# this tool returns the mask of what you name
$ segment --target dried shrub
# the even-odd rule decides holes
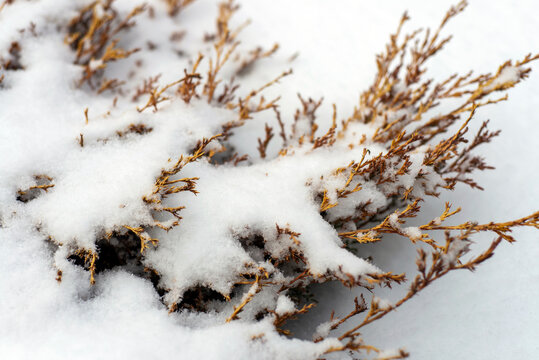
[[[232,64],[244,24],[231,30],[230,19],[239,8],[232,0],[220,3],[215,33],[205,38],[213,43],[212,54],[205,57],[199,54],[190,70],[184,70],[184,78],[159,86],[159,75],[149,78],[130,93],[133,102],[147,101],[136,109],[141,113],[148,109],[158,112],[165,101],[182,101],[189,104],[203,98],[206,106],[229,110],[236,117],[223,124],[221,133],[198,142],[189,154],[181,154],[164,167],[156,179],[152,192],[142,198],[155,221],[135,226],[120,224],[96,240],[97,250],[78,248],[70,252],[70,259],[88,270],[93,284],[99,271],[132,262],[152,281],[171,311],[225,311],[226,322],[241,320],[249,305],[269,294],[292,306],[260,307],[253,319],[271,316],[276,329],[286,335],[285,323],[313,308],[309,285],[337,280],[347,287],[359,287],[372,291],[378,286],[389,286],[407,281],[405,274],[377,272],[353,273],[338,259],[323,272],[314,268],[307,237],[287,222],[275,223],[272,231],[261,231],[248,225],[234,237],[253,261],[242,264],[242,270],[232,274],[234,280],[229,292],[218,289],[209,282],[194,281],[188,289],[171,289],[159,270],[147,266],[146,255],[149,250],[160,246],[159,239],[152,237],[155,230],[169,231],[182,225],[181,211],[189,206],[189,202],[169,206],[179,192],[196,194],[199,177],[183,176],[185,169],[194,163],[205,161],[214,167],[249,168],[249,158],[234,151],[234,130],[268,109],[274,113],[278,136],[271,124],[265,123],[264,134],[256,139],[261,160],[267,163],[280,161],[301,162],[303,157],[334,152],[358,154],[347,166],[334,166],[330,172],[322,168],[316,178],[309,178],[305,186],[313,191],[321,221],[335,230],[350,255],[362,244],[383,241],[384,234],[395,234],[407,238],[413,243],[427,244],[429,250],[418,246],[417,272],[404,298],[389,305],[373,295],[369,302],[363,297],[356,299],[354,310],[339,319],[332,313],[328,321],[313,339],[319,343],[346,322],[357,324],[337,338],[341,345],[327,348],[325,352],[356,351],[362,354],[381,351],[362,340],[360,329],[399,307],[434,281],[454,270],[471,270],[492,256],[501,241],[514,242],[511,232],[516,227],[539,227],[539,212],[509,222],[480,224],[470,222],[446,226],[446,220],[460,211],[449,204],[429,223],[415,227],[404,227],[406,220],[417,216],[426,198],[454,188],[459,182],[481,190],[471,176],[474,171],[493,168],[473,151],[480,145],[490,142],[500,132],[488,130],[485,121],[476,134],[468,138],[468,126],[478,108],[506,100],[507,96],[498,94],[514,86],[527,77],[530,71],[528,65],[539,57],[530,55],[516,62],[506,61],[494,73],[454,75],[440,81],[425,78],[427,61],[441,50],[451,37],[441,37],[441,31],[449,20],[465,9],[465,0],[450,9],[437,29],[403,35],[402,29],[409,16],[405,14],[383,53],[376,57],[377,71],[371,87],[362,93],[359,104],[352,114],[339,122],[334,104],[330,128],[320,135],[321,122],[316,113],[323,101],[299,96],[300,107],[289,124],[282,120],[277,98],[267,101],[262,94],[291,73],[291,69],[242,97],[237,95],[238,84],[233,81],[256,72],[255,63],[274,54],[279,45],[265,51],[260,48],[238,57],[239,67]],[[76,54],[76,64],[85,67],[81,82],[96,88],[98,93],[119,87],[121,80],[102,78],[102,72],[108,62],[124,59],[139,49],[125,50],[118,47],[117,34],[134,26],[134,18],[146,8],[137,7],[121,20],[110,1],[95,1],[81,11],[68,26],[66,41]],[[465,260],[464,256],[469,253],[472,236],[483,232],[493,233],[495,238],[487,249]],[[53,186],[50,177],[36,177],[36,185],[18,192],[23,202],[31,191],[44,191]],[[118,138],[133,134],[144,136],[153,130],[150,126],[139,123],[117,132]],[[175,15],[192,1],[167,1],[170,16]],[[450,98],[454,106],[435,116],[431,110]],[[278,155],[272,156],[268,149],[272,141],[278,141]],[[9,51],[13,58],[8,66],[17,66],[19,50]],[[379,358],[393,359],[407,357],[407,352],[400,351],[394,355]],[[433,234],[443,230],[445,242],[440,243]],[[388,200],[380,204],[370,193]],[[227,77],[224,70],[227,66],[235,70]],[[85,144],[81,133],[80,145]]]
[[[84,67],[84,74],[79,82],[79,86],[87,82],[92,88],[97,87],[98,93],[118,87],[122,83],[117,79],[97,79],[98,85],[94,84],[94,79],[102,74],[102,70],[106,68],[107,63],[128,57],[140,49],[124,50],[118,46],[119,39],[115,38],[119,33],[126,30],[135,25],[134,18],[146,10],[144,5],[136,7],[123,19],[118,19],[118,13],[113,6],[113,0],[102,1],[98,0],[80,10],[79,14],[71,20],[68,26],[68,33],[64,41],[71,46],[76,53],[75,63]]]

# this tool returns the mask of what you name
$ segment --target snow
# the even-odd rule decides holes
[[[291,299],[289,297],[285,295],[280,295],[282,296],[279,296],[275,310],[276,314],[281,316],[286,314],[290,314],[294,312],[295,310],[295,305]]]
[[[388,309],[392,307],[392,303],[387,299],[380,298],[375,296],[373,300],[377,304],[380,309],[384,310]]]
[[[387,350],[384,350],[378,353],[377,355],[377,359],[386,359],[397,358],[399,355],[400,351],[397,349],[391,349]]]
[[[501,85],[505,83],[512,83],[517,82],[521,73],[522,69],[516,66],[505,66],[500,72],[492,82],[486,89],[492,89],[497,88]]]
[[[403,232],[412,239],[419,239],[422,237],[422,233],[421,230],[417,227],[407,227],[403,229]]]
[[[116,358],[295,359],[317,358],[340,342],[330,337],[319,343],[283,337],[275,331],[271,315],[261,321],[252,321],[261,309],[272,308],[278,316],[294,312],[296,304],[285,294],[275,296],[278,287],[245,286],[239,289],[241,301],[260,291],[238,316],[240,320],[225,323],[237,301],[204,313],[183,312],[168,314],[166,306],[178,302],[192,285],[202,285],[229,296],[240,274],[253,273],[262,268],[281,282],[288,278],[238,241],[256,232],[273,241],[266,246],[277,259],[291,247],[300,250],[314,275],[349,273],[355,277],[380,271],[412,271],[413,265],[402,262],[413,250],[394,238],[393,245],[366,250],[362,257],[373,255],[373,264],[344,250],[335,229],[322,219],[314,196],[326,189],[331,203],[346,179],[331,172],[358,159],[367,145],[372,157],[384,150],[370,144],[347,150],[358,134],[372,134],[372,128],[357,123],[333,149],[310,149],[295,143],[289,148],[292,155],[238,167],[213,165],[204,160],[185,166],[180,177],[197,177],[198,196],[188,192],[171,195],[164,204],[190,204],[181,213],[181,225],[169,231],[152,228],[148,235],[160,239],[158,247],[146,249],[145,264],[161,274],[160,286],[167,291],[163,304],[150,281],[121,269],[103,272],[92,287],[88,272],[66,259],[75,249],[96,250],[96,239],[112,231],[125,232],[124,226],[153,225],[154,215],[142,198],[151,192],[161,169],[192,149],[200,138],[213,136],[235,115],[231,110],[205,106],[203,100],[163,102],[157,112],[135,110],[146,101],[144,96],[136,104],[122,98],[112,107],[113,94],[87,96],[89,90],[75,87],[82,70],[73,64],[73,52],[63,44],[64,35],[53,30],[56,24],[67,22],[87,0],[16,1],[0,13],[0,59],[12,41],[21,41],[24,71],[7,72],[0,89],[0,177],[0,351],[11,359]],[[397,312],[365,329],[368,342],[383,348],[406,347],[415,359],[452,359],[460,354],[476,359],[536,357],[539,314],[534,304],[539,291],[531,285],[539,279],[538,250],[535,233],[519,232],[517,245],[503,248],[474,274],[455,274],[434,285]],[[282,113],[291,116],[298,105],[296,91],[313,98],[326,97],[317,114],[330,119],[334,102],[340,114],[349,114],[357,102],[357,96],[373,78],[375,52],[379,52],[406,6],[395,0],[383,4],[349,0],[339,3],[275,0],[271,2],[243,2],[238,22],[250,16],[254,22],[242,36],[241,49],[281,43],[274,61],[263,60],[264,71],[254,78],[246,78],[244,92],[261,85],[292,65],[295,74],[282,80],[280,87],[268,89],[267,98],[282,93]],[[480,112],[480,118],[491,117],[504,131],[496,144],[483,151],[488,158],[497,162],[497,172],[478,175],[487,190],[480,194],[463,188],[427,205],[428,214],[437,214],[447,199],[468,210],[463,214],[485,221],[510,219],[534,211],[538,197],[534,165],[539,158],[534,138],[539,102],[528,94],[539,92],[539,77],[533,72],[530,79],[510,94],[510,102]],[[432,73],[444,75],[473,68],[493,70],[508,57],[518,57],[530,51],[538,29],[533,14],[538,5],[528,0],[513,4],[476,1],[446,31],[456,37],[433,65]],[[157,50],[106,65],[106,71],[126,80],[127,89],[160,72],[159,86],[179,79],[200,47],[208,48],[199,34],[212,29],[217,6],[211,0],[192,4],[179,19],[141,15],[134,28],[122,35],[121,44],[153,42]],[[369,199],[371,211],[387,206],[384,190],[366,181],[358,194],[339,200],[339,206],[327,211],[328,220],[343,218]],[[435,25],[452,2],[444,1],[434,4],[417,1],[405,3],[417,26]],[[314,323],[320,336],[332,336],[326,312],[319,309],[300,323],[306,330],[294,334],[310,340]],[[17,191],[35,185],[39,174],[51,176],[54,187],[24,204],[15,200]],[[238,130],[237,152],[255,154],[255,142],[245,140],[253,130],[262,135],[264,116]],[[346,313],[357,293],[340,290],[321,293],[331,306]],[[402,185],[422,192],[414,183],[424,153],[419,150]],[[520,69],[506,66],[491,87],[516,78]],[[132,123],[151,127],[151,133],[117,136]],[[115,1],[118,10],[125,14],[142,1]],[[169,34],[179,30],[189,30],[178,46],[168,41]],[[298,245],[285,234],[278,234],[276,225],[300,233]],[[376,298],[380,307],[391,306],[394,294],[382,294]],[[401,229],[412,238],[421,238],[419,227],[407,226]],[[16,31],[27,27],[34,21],[38,36]],[[157,13],[166,11],[163,1],[150,1]],[[511,7],[511,15],[493,10],[504,6]],[[101,60],[90,60],[90,69],[101,67]],[[306,118],[298,131],[309,132]],[[459,246],[448,254],[448,262],[460,250]],[[299,56],[290,64],[287,59],[299,50]],[[395,213],[389,222],[400,229]],[[86,125],[83,109],[89,108],[89,121]],[[507,337],[501,328],[516,328]],[[62,270],[62,282],[56,282],[58,268]],[[488,336],[477,338],[474,333],[488,331]],[[389,351],[377,356],[392,356],[398,352]],[[392,116],[408,116],[405,110]],[[440,180],[430,173],[432,184]],[[517,267],[528,270],[513,274]],[[188,55],[178,58],[179,49]]]
[[[375,266],[353,255],[341,247],[342,243],[333,227],[320,219],[319,206],[313,202],[312,190],[304,185],[309,181],[340,166],[345,166],[363,151],[354,152],[318,149],[309,153],[277,158],[273,161],[246,167],[215,168],[202,162],[189,166],[182,176],[191,177],[201,173],[208,174],[197,182],[197,201],[182,211],[182,225],[167,232],[159,231],[155,236],[161,239],[160,246],[147,255],[147,264],[164,275],[163,286],[172,289],[165,299],[171,303],[179,300],[183,292],[194,283],[204,284],[228,296],[237,273],[246,271],[253,266],[253,261],[238,243],[237,238],[247,228],[251,231],[262,233],[267,240],[277,237],[276,225],[289,228],[299,233],[300,249],[304,254],[313,275],[321,276],[329,272],[348,273],[355,277],[379,271]],[[280,247],[278,242],[268,241],[269,250],[278,258],[292,245],[286,242]],[[257,201],[244,201],[255,196]],[[184,261],[173,261],[180,258]]]
[[[96,283],[96,288],[90,288],[83,274],[72,274],[74,278],[66,279],[59,286],[54,279],[55,273],[48,264],[48,259],[37,255],[46,252],[45,245],[34,231],[29,233],[21,226],[2,230],[3,251],[0,257],[3,272],[23,266],[26,271],[13,271],[0,282],[2,314],[0,353],[11,359],[22,359],[37,358],[41,359],[76,358],[82,359],[109,358],[166,358],[170,357],[215,359],[230,358],[249,358],[254,352],[260,359],[302,359],[306,356],[316,358],[327,348],[335,345],[334,339],[314,346],[305,341],[287,340],[274,332],[271,322],[265,321],[250,325],[233,323],[219,326],[208,326],[208,315],[173,314],[169,316],[150,283],[123,271],[110,272]],[[264,335],[259,341],[249,342],[250,337]]]

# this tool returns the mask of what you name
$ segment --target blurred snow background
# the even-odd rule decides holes
[[[411,352],[411,359],[530,359],[539,357],[539,238],[536,231],[517,231],[518,243],[501,245],[495,256],[479,267],[475,273],[455,272],[435,283],[400,309],[363,329],[368,343],[385,348],[404,347]],[[330,114],[331,103],[336,103],[340,114],[345,117],[357,102],[360,91],[368,87],[375,71],[374,55],[381,51],[405,9],[412,18],[405,28],[410,31],[419,27],[436,27],[446,11],[455,1],[388,0],[378,1],[267,0],[263,1],[243,1],[241,14],[254,20],[244,35],[256,44],[266,38],[266,46],[277,40],[281,46],[279,55],[285,57],[299,51],[298,57],[292,64],[294,75],[285,81],[279,90],[285,92],[284,99],[293,99],[298,90],[305,96],[324,97],[325,105],[320,114]],[[538,209],[539,201],[538,169],[539,157],[539,67],[535,65],[529,79],[510,91],[508,101],[479,111],[475,119],[476,126],[488,118],[490,129],[502,129],[501,136],[480,150],[490,164],[496,164],[496,170],[475,174],[485,191],[478,191],[459,185],[453,193],[444,193],[438,201],[428,200],[418,221],[426,221],[439,213],[446,200],[464,209],[455,222],[473,219],[479,222],[501,221],[524,216]],[[467,10],[447,25],[444,35],[454,34],[453,40],[429,63],[430,75],[439,79],[456,72],[464,73],[471,69],[478,72],[495,71],[499,65],[508,59],[520,59],[528,53],[538,51],[539,1],[471,0]],[[404,239],[387,237],[381,244],[368,247],[364,254],[385,270],[408,273],[410,278],[414,277],[415,264],[410,260],[415,251]],[[310,336],[312,329],[334,309],[343,314],[351,310],[356,292],[337,286],[322,291],[325,306],[319,306],[308,316],[292,327],[296,335]],[[491,236],[477,239],[476,249],[487,247]],[[298,103],[286,102],[281,104],[291,112]],[[406,290],[406,286],[391,294],[393,301]],[[268,78],[275,71],[268,68]]]

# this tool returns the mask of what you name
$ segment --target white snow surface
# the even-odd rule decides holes
[[[258,322],[251,321],[258,309],[273,308],[278,315],[294,311],[294,304],[285,294],[275,298],[266,287],[237,320],[226,324],[222,313],[168,313],[150,282],[120,269],[98,274],[95,286],[90,285],[88,272],[66,260],[66,252],[77,247],[95,251],[95,238],[123,226],[151,225],[153,217],[141,197],[150,193],[162,168],[190,150],[199,139],[219,133],[220,126],[234,117],[229,110],[178,101],[163,102],[158,112],[136,110],[146,99],[133,103],[123,99],[113,108],[111,95],[90,96],[74,85],[82,70],[73,64],[73,52],[63,43],[64,34],[54,31],[54,24],[67,22],[87,0],[17,1],[0,12],[0,58],[15,39],[23,44],[23,71],[9,72],[0,89],[0,346],[0,357],[8,359],[172,359],[314,359],[339,342],[332,337],[319,343],[283,337],[274,330],[271,317]],[[372,255],[375,266],[344,250],[333,227],[322,220],[312,194],[324,188],[337,189],[343,180],[329,175],[336,167],[345,166],[362,154],[362,147],[347,152],[340,149],[309,151],[297,145],[295,157],[283,157],[245,167],[214,167],[203,160],[186,166],[181,177],[199,176],[196,194],[178,193],[173,201],[189,205],[182,213],[181,225],[168,232],[153,229],[151,235],[160,239],[158,248],[148,250],[145,262],[160,273],[166,304],[177,302],[191,285],[205,285],[228,295],[238,274],[260,266],[271,272],[271,266],[247,253],[237,240],[244,232],[255,231],[278,240],[275,224],[300,232],[301,249],[315,274],[343,271],[358,276],[381,269],[394,272],[413,271],[412,248],[395,237],[365,250],[364,257]],[[282,112],[292,114],[298,104],[296,94],[326,98],[318,114],[329,119],[335,102],[341,115],[352,111],[359,93],[371,82],[375,68],[374,54],[380,51],[406,8],[412,17],[410,28],[436,25],[452,1],[321,1],[245,1],[236,21],[251,17],[252,23],[241,36],[242,48],[281,44],[274,60],[262,60],[266,70],[246,80],[244,91],[260,86],[291,65],[295,74],[283,80],[278,89],[269,88],[267,98],[282,93]],[[364,329],[367,342],[382,348],[406,347],[414,359],[453,359],[458,357],[480,359],[539,357],[539,311],[537,307],[539,271],[537,233],[517,231],[518,244],[504,246],[474,274],[457,273],[440,280],[402,308]],[[448,200],[465,209],[459,216],[483,221],[512,219],[536,211],[539,195],[536,184],[539,150],[536,144],[539,101],[539,76],[532,71],[531,78],[511,91],[509,102],[479,111],[477,120],[491,118],[493,127],[504,129],[500,137],[481,151],[498,169],[477,176],[484,193],[458,186],[455,192],[425,205],[425,218],[430,220]],[[432,64],[431,75],[443,77],[456,71],[493,71],[508,58],[520,58],[533,49],[539,27],[533,15],[539,8],[534,0],[514,2],[476,0],[445,30],[455,38]],[[203,43],[200,34],[214,29],[215,1],[197,1],[175,20],[162,16],[158,22],[143,15],[121,39],[126,43],[151,41],[158,46],[129,79],[139,55],[108,65],[107,70],[133,85],[161,72],[160,85],[177,80]],[[337,286],[319,291],[324,303],[292,327],[297,336],[310,340],[315,327],[326,336],[330,309],[347,314],[357,293]],[[25,205],[15,200],[17,191],[35,185],[34,174],[52,176],[55,187]],[[156,34],[168,34],[173,30],[188,30],[179,47],[189,55],[178,60],[175,47]],[[386,198],[367,182],[362,191],[379,209],[385,205]],[[144,124],[154,129],[146,135],[115,136],[131,124]],[[358,198],[347,198],[327,216],[337,218],[363,200]],[[239,139],[263,128],[264,117],[237,130]],[[236,142],[238,153],[256,153],[254,141]],[[125,14],[141,1],[117,0],[116,7]],[[35,22],[38,36],[18,32]],[[397,294],[380,292],[385,304],[392,304]],[[277,255],[290,244],[276,241],[272,251]],[[61,245],[60,252],[44,239],[45,234]],[[516,76],[512,67],[502,73],[504,80]],[[165,11],[164,2],[153,0],[156,11]],[[403,227],[411,235],[420,236],[419,228]],[[62,283],[55,281],[57,267],[63,270]],[[86,125],[83,110],[89,107],[89,121]],[[300,53],[291,64],[287,60],[296,52]],[[79,147],[79,135],[84,135],[84,147]]]

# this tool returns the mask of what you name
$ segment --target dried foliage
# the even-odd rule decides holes
[[[299,96],[300,107],[293,116],[290,127],[281,117],[277,98],[267,101],[262,93],[291,73],[291,69],[242,97],[236,96],[238,85],[233,81],[256,71],[255,62],[275,54],[278,44],[265,51],[261,47],[236,58],[239,66],[232,64],[239,42],[238,37],[246,23],[232,30],[230,20],[239,7],[232,0],[220,3],[215,33],[205,37],[213,43],[211,56],[198,55],[190,70],[184,70],[184,78],[159,86],[159,75],[147,79],[131,93],[133,103],[145,99],[145,104],[136,108],[140,112],[150,109],[157,113],[163,101],[204,99],[208,105],[233,111],[236,117],[225,124],[221,134],[200,141],[190,154],[181,156],[164,167],[155,182],[154,190],[142,199],[155,215],[153,223],[136,226],[123,225],[103,238],[134,236],[140,241],[139,251],[129,256],[139,259],[150,245],[159,247],[159,241],[148,234],[149,229],[156,227],[167,231],[181,224],[180,212],[188,203],[170,207],[163,204],[167,196],[181,192],[196,194],[197,177],[182,177],[182,169],[203,158],[211,159],[218,151],[220,159],[216,165],[239,166],[247,161],[247,156],[234,153],[227,141],[233,137],[232,131],[265,110],[274,111],[278,135],[270,124],[266,123],[264,133],[258,140],[259,158],[267,160],[273,156],[268,149],[271,141],[278,141],[278,158],[298,156],[300,148],[310,152],[332,149],[343,143],[351,150],[364,147],[361,157],[325,176],[345,178],[337,189],[321,188],[316,195],[321,216],[336,229],[340,237],[351,251],[365,243],[382,241],[385,234],[395,234],[408,238],[411,242],[426,244],[429,251],[419,247],[416,263],[418,272],[404,297],[395,303],[386,304],[373,295],[369,302],[363,297],[356,299],[354,310],[340,318],[331,313],[329,331],[336,331],[344,324],[354,322],[354,326],[340,335],[342,346],[331,348],[326,352],[348,351],[379,354],[380,350],[364,343],[361,337],[362,328],[399,307],[434,281],[454,270],[471,270],[492,256],[497,247],[503,240],[513,242],[511,231],[517,227],[539,228],[539,212],[516,220],[501,223],[446,225],[446,221],[459,211],[447,204],[441,215],[426,224],[416,227],[404,227],[406,219],[416,217],[426,196],[438,196],[440,191],[453,189],[458,182],[481,189],[471,176],[474,171],[493,168],[473,151],[480,145],[490,142],[500,132],[488,130],[485,121],[474,136],[468,137],[468,127],[478,108],[506,100],[506,95],[496,95],[518,84],[530,73],[528,64],[539,57],[530,55],[519,61],[506,61],[494,73],[453,75],[441,81],[425,78],[427,61],[439,52],[451,38],[440,35],[444,25],[466,7],[465,0],[449,10],[436,30],[416,31],[403,36],[403,27],[409,17],[405,14],[382,54],[376,57],[377,72],[371,86],[361,94],[360,101],[353,114],[338,123],[335,104],[330,126],[324,134],[316,134],[321,125],[316,113],[323,101]],[[271,267],[246,264],[245,273],[239,274],[233,295],[215,294],[199,288],[193,296],[185,296],[180,303],[167,304],[171,311],[207,309],[210,302],[231,302],[233,308],[226,321],[235,321],[252,301],[266,291],[302,299],[309,299],[308,287],[312,284],[336,280],[348,287],[361,287],[371,291],[377,286],[391,286],[405,281],[405,274],[375,273],[358,277],[342,271],[317,275],[311,268],[302,250],[302,235],[287,224],[275,224],[275,237],[267,238],[254,231],[242,240],[245,247],[258,249]],[[125,18],[119,18],[111,0],[94,2],[81,10],[68,26],[66,40],[76,55],[75,63],[85,68],[79,86],[86,83],[100,93],[120,87],[122,80],[104,78],[103,71],[109,62],[126,58],[139,49],[123,50],[117,36],[135,25],[135,17],[146,10],[144,6],[134,8]],[[343,203],[361,193],[368,182],[391,201],[390,206],[376,207],[369,198],[347,211]],[[287,321],[308,311],[315,303],[302,301],[293,311],[281,313],[267,308],[262,315],[273,316],[276,328],[286,334],[284,327]],[[96,264],[103,253],[77,248],[72,254],[91,272],[91,282],[95,282]],[[495,238],[487,249],[466,259],[473,235],[482,232],[494,233]],[[49,177],[36,175],[36,185],[18,191],[22,202],[31,191],[45,191],[54,185]],[[18,69],[20,46],[13,42],[9,60],[0,60],[5,69]],[[119,138],[133,133],[143,136],[153,129],[141,123],[117,132]],[[170,15],[174,16],[192,1],[166,0]],[[448,98],[454,106],[437,115],[432,111]],[[354,135],[354,127],[368,125],[373,129],[372,134]],[[272,243],[285,244],[286,253],[277,255],[269,249]],[[366,144],[385,149],[378,154],[371,154]],[[435,231],[444,231],[445,243],[436,241]],[[409,354],[401,352],[383,359],[405,358]],[[328,334],[314,336],[316,342],[322,341]],[[228,65],[233,76],[223,75]],[[156,271],[145,269],[155,277],[159,277]],[[411,176],[414,186],[405,186]],[[81,133],[80,147],[85,143]],[[207,72],[199,71],[206,64]]]
[[[134,18],[146,10],[144,5],[136,7],[123,19],[119,19],[117,11],[113,7],[113,0],[98,0],[83,8],[76,17],[71,20],[65,40],[76,53],[75,63],[84,67],[84,74],[79,82],[79,86],[87,82],[92,88],[97,87],[98,93],[115,88],[122,83],[117,79],[97,79],[109,62],[124,59],[140,49],[125,50],[118,46],[119,41],[116,37],[119,33],[126,30],[135,25]],[[98,80],[98,84],[93,83]]]
[[[213,157],[214,150],[206,151],[206,147],[215,139],[221,136],[221,133],[208,139],[204,139],[198,143],[192,155],[186,157],[182,156],[176,161],[176,163],[167,169],[163,169],[160,175],[156,180],[153,192],[149,196],[145,196],[143,199],[154,211],[167,213],[171,215],[175,218],[171,223],[166,224],[162,222],[156,221],[154,225],[166,230],[170,229],[178,224],[178,220],[182,220],[178,213],[185,207],[182,206],[170,208],[172,207],[162,207],[162,201],[168,195],[180,192],[190,192],[196,195],[198,190],[195,190],[197,178],[188,178],[172,179],[170,178],[179,173],[184,167],[204,156]]]
[[[178,14],[179,12],[190,4],[194,2],[196,0],[162,0],[167,4],[168,8],[168,12],[170,16],[174,16]]]

